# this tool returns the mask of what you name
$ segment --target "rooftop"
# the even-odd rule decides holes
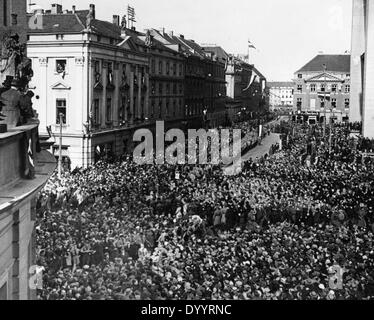
[[[318,72],[323,71],[323,65],[325,64],[328,71],[333,72],[337,72],[350,73],[350,62],[351,56],[347,54],[342,55],[328,54],[319,54],[310,61],[300,69],[296,73],[305,72]]]
[[[287,82],[283,81],[285,82],[268,82],[267,84],[269,88],[288,87],[293,87],[294,85],[295,84],[291,81]]]

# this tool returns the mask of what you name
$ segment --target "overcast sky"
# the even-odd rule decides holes
[[[32,0],[44,8],[49,8],[50,4],[55,2],[63,4],[64,8],[70,9],[74,3],[78,9],[87,9],[92,2],[96,5],[97,17],[101,19],[110,20],[113,14],[126,14],[127,4],[134,7],[137,15],[137,29],[142,30],[149,27],[158,28],[164,27],[177,33],[201,43],[215,44],[221,46],[229,53],[246,53],[249,38],[258,50],[251,52],[252,61],[269,80],[278,81],[286,81],[292,79],[294,72],[305,64],[319,52],[340,54],[350,49],[352,0],[201,0],[72,0]]]

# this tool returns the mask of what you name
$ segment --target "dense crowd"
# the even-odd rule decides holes
[[[333,129],[331,149],[318,126],[311,127],[284,123],[285,138],[281,152],[273,145],[271,154],[246,163],[241,173],[235,176],[225,176],[220,165],[190,166],[186,165],[138,166],[129,158],[122,158],[113,163],[101,162],[88,168],[65,174],[61,180],[54,176],[43,191],[38,205],[39,217],[37,228],[38,264],[44,267],[44,289],[38,292],[41,299],[242,299],[368,299],[374,297],[374,264],[373,175],[374,163],[369,159],[361,162],[359,148],[351,148],[355,140],[349,136],[349,128],[337,126]],[[336,268],[344,269],[341,288],[332,286]]]

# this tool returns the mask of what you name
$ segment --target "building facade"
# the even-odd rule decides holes
[[[0,69],[0,86],[6,78],[6,72],[2,72],[6,65],[6,58],[8,57],[3,57],[3,47],[6,43],[4,41],[6,37],[13,36],[19,36],[19,42],[23,44],[26,42],[27,36],[28,23],[26,9],[26,1],[22,0],[2,0],[0,3]]]
[[[318,114],[320,121],[332,119],[338,121],[348,120],[350,111],[350,55],[318,55],[295,73],[294,78],[294,87],[293,112],[309,114],[314,120]]]
[[[225,67],[225,61],[218,56],[207,51],[193,40],[186,38],[183,34],[177,35],[172,32],[165,32],[165,29],[161,30],[151,29],[151,33],[154,38],[161,42],[166,46],[178,52],[183,55],[185,60],[184,95],[184,112],[187,122],[192,126],[201,126],[201,122],[205,119],[206,125],[213,127],[223,124],[226,118],[225,101],[226,94]]]
[[[365,0],[353,0],[352,40],[351,57],[351,95],[350,122],[363,122],[363,136],[370,138],[374,138],[374,61],[374,5],[373,1]]]
[[[142,44],[135,41],[133,37],[126,34],[126,28],[121,28],[119,16],[114,16],[112,23],[95,19],[95,6],[91,5],[89,10],[78,10],[74,7],[69,11],[63,11],[61,6],[55,5],[52,9],[43,13],[43,28],[29,31],[28,52],[36,72],[31,85],[39,99],[34,104],[41,122],[41,136],[51,134],[58,142],[54,147],[54,154],[58,157],[60,122],[62,121],[63,150],[64,164],[71,169],[75,167],[88,166],[104,155],[112,154],[117,155],[127,152],[133,148],[132,136],[137,127],[149,125],[149,60],[147,50]]]
[[[293,105],[293,101],[294,83],[292,82],[268,82],[270,104],[270,108],[275,109],[279,107],[288,107],[288,106],[292,107]]]

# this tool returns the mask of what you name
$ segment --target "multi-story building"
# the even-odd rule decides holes
[[[152,35],[150,30],[145,33],[138,32],[133,30],[125,30],[126,34],[134,38],[145,47],[149,56],[149,66],[150,64],[149,75],[150,79],[149,84],[149,107],[148,118],[151,120],[163,120],[165,123],[165,127],[174,127],[179,125],[186,118],[184,110],[184,98],[185,92],[184,88],[185,68],[185,57],[180,53],[166,46]]]
[[[158,30],[152,29],[150,31],[152,35],[166,46],[184,55],[185,59],[185,70],[184,87],[185,93],[184,97],[185,105],[185,115],[192,126],[199,125],[204,118],[208,125],[213,127],[224,123],[226,119],[225,102],[226,91],[225,86],[225,61],[216,55],[206,51],[193,40],[185,38],[185,35],[177,35],[172,32],[165,32],[165,30]]]
[[[319,114],[320,121],[329,120],[339,121],[348,120],[350,107],[350,55],[332,55],[319,54],[295,73],[294,86],[294,90],[293,109],[295,112],[309,114],[314,121]]]
[[[374,139],[374,110],[372,106],[374,105],[374,5],[373,1],[365,0],[353,0],[352,44],[351,53],[351,95],[350,122],[363,121],[363,136]]]
[[[293,99],[294,83],[292,82],[268,82],[269,92],[270,98],[270,106],[273,110],[279,107],[292,107],[293,105]]]
[[[124,153],[133,147],[132,136],[138,126],[148,126],[150,113],[148,107],[149,87],[149,61],[146,47],[126,34],[125,28],[120,28],[120,16],[114,16],[112,23],[95,19],[95,5],[90,5],[90,10],[76,10],[75,5],[70,11],[62,9],[61,5],[53,5],[51,10],[41,12],[43,24],[42,28],[29,31],[28,52],[35,70],[32,86],[38,98],[34,105],[41,121],[41,135],[51,134],[57,138],[62,125],[64,163],[71,167],[91,165],[100,155],[111,153],[117,155]],[[57,157],[58,143],[53,148]]]

